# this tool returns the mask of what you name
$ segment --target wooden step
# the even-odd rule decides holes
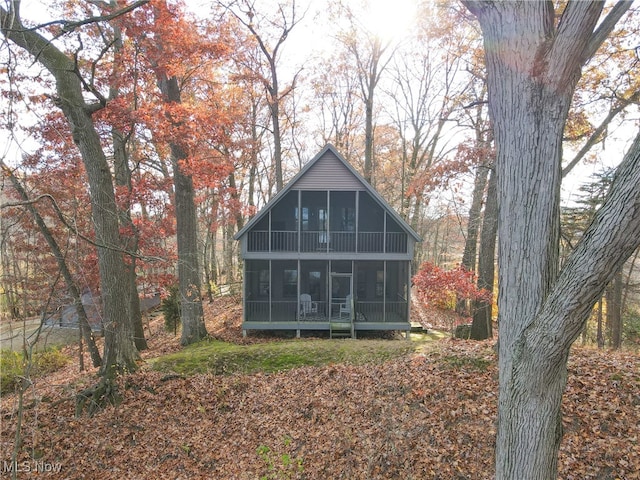
[[[353,338],[354,334],[352,322],[330,322],[330,338],[345,338],[349,337]]]

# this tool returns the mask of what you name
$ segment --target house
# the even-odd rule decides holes
[[[421,238],[331,145],[327,145],[257,214],[234,237],[239,240],[244,264],[243,300],[244,304],[243,334],[250,330],[295,330],[299,337],[301,330],[328,330],[331,337],[340,335],[355,337],[358,331],[373,330],[397,330],[409,332],[411,262],[416,242]]]

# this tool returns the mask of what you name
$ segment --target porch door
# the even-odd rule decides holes
[[[332,272],[330,276],[330,318],[339,318],[340,314],[340,306],[348,301],[346,297],[353,298],[353,275],[350,273],[338,273]]]

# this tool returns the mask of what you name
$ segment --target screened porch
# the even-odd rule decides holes
[[[327,260],[245,260],[245,294],[244,329],[326,329],[331,321],[352,321],[359,330],[408,330],[408,308],[409,262],[383,260],[377,261]]]

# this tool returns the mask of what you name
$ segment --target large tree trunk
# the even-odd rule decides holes
[[[87,174],[89,184],[93,219],[95,230],[104,314],[105,347],[101,374],[107,379],[121,371],[135,371],[138,355],[133,340],[133,332],[129,317],[128,302],[122,300],[128,298],[129,293],[120,241],[117,207],[110,169],[90,114],[97,108],[86,104],[83,95],[84,90],[73,59],[68,57],[35,31],[25,29],[20,22],[19,12],[12,10],[8,12],[0,6],[0,23],[3,35],[28,52],[45,68],[52,74],[55,80],[58,103],[69,123],[74,141],[80,151]],[[12,2],[12,7],[18,6]]]
[[[595,51],[629,5],[615,8],[596,30],[603,6],[601,2],[568,2],[558,22],[552,2],[523,2],[465,1],[466,5],[479,20],[484,38],[490,109],[497,148],[499,267],[499,391],[496,451],[496,479],[553,479],[557,477],[557,454],[562,434],[561,401],[566,384],[568,352],[605,285],[640,241],[640,211],[634,207],[640,200],[640,190],[634,187],[640,179],[640,135],[620,171],[609,198],[558,276],[560,197],[562,136],[572,96],[580,74],[580,68]]]
[[[174,164],[174,177],[177,229],[178,263],[178,271],[180,290],[182,333],[181,338],[181,345],[188,345],[206,338],[208,334],[204,322],[204,317],[201,296],[201,280],[198,259],[199,255],[197,241],[197,223],[195,201],[195,194],[191,177],[183,173],[179,163],[180,159],[186,158],[184,151],[178,146],[172,143],[171,148]]]

